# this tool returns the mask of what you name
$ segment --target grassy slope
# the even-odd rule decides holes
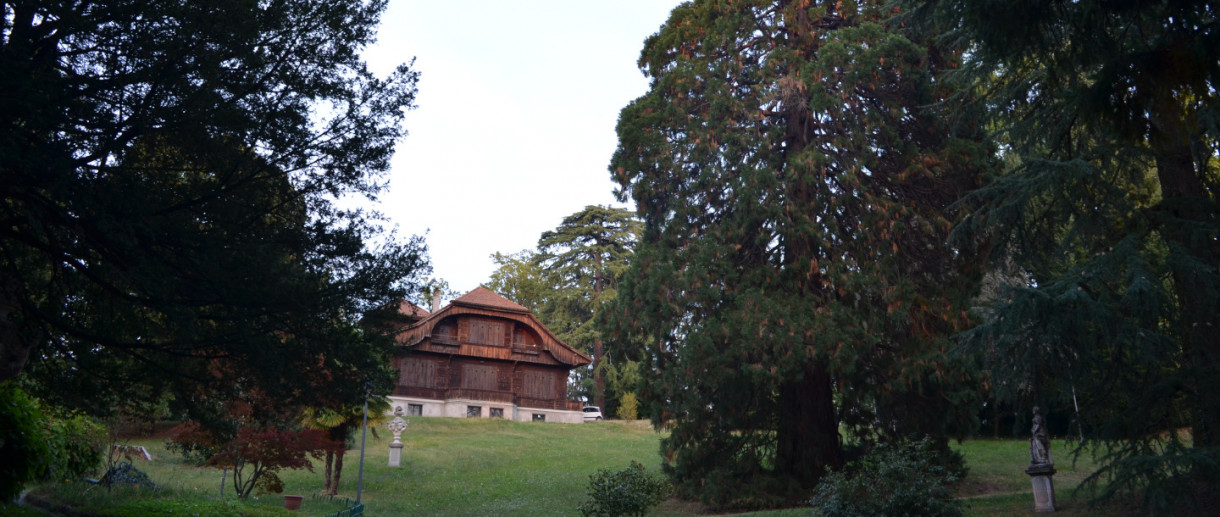
[[[576,507],[584,500],[589,475],[601,467],[625,468],[632,459],[645,465],[650,472],[659,472],[658,434],[644,423],[605,422],[576,425],[549,423],[525,423],[485,419],[414,418],[404,437],[402,468],[387,467],[389,433],[381,429],[379,438],[368,435],[362,497],[369,517],[409,515],[576,515]],[[967,499],[969,515],[1032,515],[1033,502],[1028,477],[1022,472],[1028,455],[1026,442],[1011,440],[978,440],[959,445],[972,471],[959,492]],[[135,462],[176,499],[206,501],[215,496],[221,480],[218,470],[198,469],[181,464],[157,439],[133,442],[149,447],[155,458],[153,463]],[[1074,468],[1062,457],[1055,480],[1059,505],[1069,515],[1087,515],[1082,502],[1071,500],[1071,491],[1087,473],[1084,463]],[[311,495],[321,490],[321,465],[315,472],[293,471],[281,473],[288,493]],[[347,453],[340,494],[355,498],[359,456],[358,448]],[[700,513],[699,505],[669,500],[658,509],[658,515],[690,515]],[[305,498],[302,515],[319,515],[335,511],[335,503]],[[251,503],[273,514],[283,501],[279,495],[266,495]],[[760,513],[752,515],[810,515],[809,508]]]

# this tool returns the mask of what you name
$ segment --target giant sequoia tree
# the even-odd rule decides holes
[[[993,360],[998,380],[1038,390],[1030,395],[1052,400],[1078,395],[1084,434],[1108,447],[1101,475],[1116,480],[1111,490],[1149,488],[1149,504],[1183,500],[1171,493],[1201,485],[1182,481],[1188,476],[1214,487],[1220,473],[1220,311],[1220,100],[1220,14],[1214,1],[1099,2],[1035,1],[990,3],[929,1],[973,48],[959,79],[980,86],[982,104],[992,116],[991,124],[1009,145],[1015,166],[976,198],[985,203],[971,228],[993,236],[1032,281],[1003,296],[990,322],[971,335],[970,343]]]
[[[639,65],[651,79],[651,90],[622,111],[611,171],[624,196],[633,196],[645,224],[642,240],[622,286],[610,322],[620,338],[633,340],[651,370],[644,395],[655,408],[654,423],[672,427],[663,444],[665,466],[685,493],[721,504],[759,504],[785,497],[801,498],[828,468],[840,468],[845,460],[840,430],[861,441],[920,433],[941,437],[970,431],[973,391],[962,388],[969,377],[943,359],[951,335],[967,327],[966,303],[976,281],[975,250],[945,244],[956,214],[950,205],[979,183],[979,170],[989,165],[987,149],[946,123],[935,113],[936,104],[954,93],[932,75],[955,65],[955,55],[886,22],[894,13],[873,3],[705,0],[679,6],[658,33],[647,40]]]
[[[24,369],[64,401],[103,410],[111,400],[170,390],[178,403],[197,413],[217,408],[217,399],[257,393],[277,404],[337,405],[360,401],[363,383],[342,381],[376,376],[386,367],[375,335],[357,324],[361,313],[400,297],[406,280],[426,266],[418,239],[371,250],[364,242],[378,229],[363,213],[338,210],[332,201],[343,194],[376,194],[415,90],[416,74],[403,66],[385,80],[368,73],[357,52],[370,41],[384,2],[273,0],[260,2],[5,2],[0,57],[0,196],[0,380],[11,379]]]

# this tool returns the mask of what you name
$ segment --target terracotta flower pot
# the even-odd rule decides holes
[[[285,502],[284,503],[286,509],[295,511],[299,509],[303,500],[303,496],[299,495],[284,495]]]

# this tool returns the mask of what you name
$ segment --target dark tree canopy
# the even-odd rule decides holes
[[[985,3],[951,0],[923,4],[959,31],[953,35],[972,46],[966,65],[954,78],[977,87],[991,126],[1006,145],[1012,167],[975,197],[983,207],[961,234],[989,234],[1027,281],[1000,298],[988,323],[971,333],[969,344],[992,362],[997,384],[1009,386],[1013,397],[1064,401],[1078,395],[1083,436],[1107,447],[1101,477],[1112,491],[1147,490],[1147,503],[1159,505],[1187,500],[1174,493],[1194,486],[1184,475],[1214,486],[1220,475],[1220,382],[1220,205],[1216,196],[1220,187],[1220,14],[1213,1],[1029,1]],[[1188,427],[1189,438],[1177,431]]]
[[[96,409],[99,398],[169,391],[187,408],[202,412],[227,395],[257,391],[280,404],[334,405],[359,401],[364,389],[359,377],[377,377],[386,368],[377,336],[357,324],[362,313],[401,297],[416,274],[427,271],[423,243],[418,238],[373,249],[365,243],[380,230],[371,214],[339,209],[334,202],[345,194],[375,196],[414,95],[417,75],[404,65],[386,79],[374,77],[357,55],[369,42],[386,2],[277,0],[262,2],[5,2],[0,57],[0,196],[0,379],[11,379],[24,369],[67,400]]]
[[[644,393],[656,424],[672,428],[662,444],[666,467],[684,493],[721,505],[777,504],[803,498],[827,469],[844,466],[840,429],[859,442],[921,434],[962,436],[971,430],[975,394],[968,374],[944,358],[951,336],[968,327],[967,307],[979,276],[973,247],[947,245],[948,232],[960,215],[952,204],[978,185],[992,153],[973,132],[950,126],[934,108],[956,93],[932,74],[956,67],[955,52],[888,21],[897,12],[873,3],[705,0],[679,6],[658,33],[647,40],[639,65],[651,79],[651,90],[622,111],[611,172],[625,197],[633,197],[646,227],[610,315],[613,339],[630,340],[650,370]]]

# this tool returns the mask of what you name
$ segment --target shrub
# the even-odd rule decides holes
[[[620,404],[616,416],[621,419],[630,421],[638,419],[638,399],[634,392],[629,392],[620,397]]]
[[[602,468],[590,477],[588,492],[590,499],[578,507],[583,516],[612,517],[627,515],[636,516],[643,515],[666,498],[670,492],[670,487],[667,481],[645,472],[645,467],[633,460],[628,468],[618,471],[613,471],[608,468]]]
[[[0,501],[8,501],[19,495],[25,484],[41,476],[46,470],[50,456],[50,450],[41,433],[43,415],[35,400],[27,395],[11,382],[0,386],[0,459]]]
[[[53,480],[60,480],[83,477],[98,470],[102,463],[107,444],[107,433],[105,427],[96,421],[82,414],[75,412],[56,414],[52,411],[47,412],[52,415],[43,422],[43,436],[49,447],[49,455],[47,468],[43,478]]]
[[[822,517],[837,517],[887,515],[927,516],[962,516],[963,512],[960,502],[956,501],[948,488],[949,484],[960,479],[959,473],[943,465],[939,453],[930,439],[894,444],[879,444],[857,462],[852,463],[842,472],[829,473],[816,488],[812,503]]]
[[[314,471],[310,458],[321,460],[327,451],[342,451],[344,443],[330,440],[324,431],[315,429],[297,431],[274,428],[241,427],[228,442],[222,442],[193,423],[180,427],[171,440],[173,448],[184,453],[189,458],[206,458],[205,466],[231,470],[233,487],[239,498],[246,498],[256,489],[263,493],[279,493],[283,491],[283,483],[277,473],[284,469]]]

